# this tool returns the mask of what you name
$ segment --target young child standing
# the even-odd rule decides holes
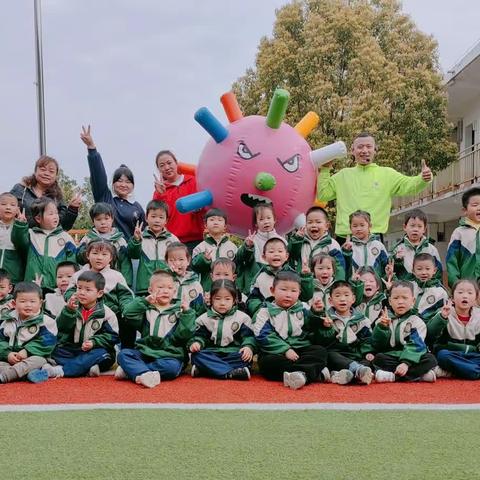
[[[48,379],[48,375],[40,370],[45,363],[55,347],[57,339],[57,327],[55,321],[42,313],[42,289],[33,282],[20,282],[15,287],[13,295],[15,303],[15,310],[3,317],[0,327],[0,383],[7,383],[24,379],[25,377],[32,382],[37,383]]]
[[[192,367],[191,373],[192,377],[202,376],[203,375],[221,379],[249,380],[253,356],[256,350],[256,344],[252,329],[251,318],[246,314],[238,310],[236,304],[237,290],[235,284],[230,280],[214,280],[210,293],[211,301],[211,308],[196,320],[196,329],[194,337],[190,341],[190,347]]]
[[[136,297],[124,310],[125,319],[135,328],[141,331],[141,338],[137,340],[134,349],[122,349],[118,356],[119,367],[114,375],[118,379],[128,378],[138,384],[151,388],[157,386],[161,380],[173,379],[179,376],[188,360],[186,345],[193,334],[195,329],[195,313],[187,305],[174,300],[175,290],[173,275],[166,271],[157,271],[151,276],[148,297]]]
[[[70,281],[73,276],[79,269],[78,264],[68,261],[58,263],[56,273],[56,281],[57,289],[52,293],[47,293],[45,296],[45,302],[44,309],[47,314],[53,318],[57,317],[65,306],[66,305],[64,297],[66,291],[70,284]]]

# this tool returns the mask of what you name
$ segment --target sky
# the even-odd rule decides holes
[[[222,122],[226,120],[218,99],[247,68],[253,66],[259,39],[271,35],[276,9],[288,2],[284,0],[244,0],[240,1],[198,0],[42,0],[44,74],[47,133],[47,153],[59,161],[66,174],[80,181],[88,174],[86,148],[78,137],[82,125],[91,124],[95,142],[104,159],[109,177],[117,166],[124,162],[133,169],[136,180],[135,198],[144,204],[152,197],[155,153],[162,149],[172,149],[180,161],[195,164],[208,137],[206,133],[193,119],[194,112],[203,105],[212,110]],[[3,169],[1,190],[8,190],[23,176],[32,173],[34,163],[39,155],[36,105],[33,12],[33,0],[2,0],[2,14],[0,18],[0,145]],[[480,16],[480,3],[467,0],[405,0],[402,9],[411,16],[421,30],[437,38],[441,67],[445,73],[480,39],[477,21]]]

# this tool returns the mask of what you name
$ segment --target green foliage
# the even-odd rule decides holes
[[[83,197],[83,201],[79,211],[79,214],[74,225],[73,229],[89,229],[92,223],[89,214],[89,210],[94,203],[93,194],[91,190],[90,181],[89,177],[84,177],[83,183],[81,187]],[[63,191],[65,204],[68,204],[78,190],[79,186],[76,180],[66,175],[64,171],[60,170],[58,181]]]
[[[287,89],[291,95],[286,121],[293,126],[311,109],[320,115],[320,125],[308,139],[314,149],[340,138],[349,144],[357,133],[366,130],[375,135],[379,149],[377,159],[380,164],[393,167],[408,174],[418,174],[422,157],[437,172],[455,159],[456,145],[450,141],[451,126],[446,120],[446,95],[439,69],[436,41],[418,30],[413,21],[401,11],[400,3],[396,0],[298,0],[288,4],[278,10],[271,38],[264,37],[260,42],[254,68],[250,68],[232,87],[245,114],[266,114],[274,91],[278,87]]]

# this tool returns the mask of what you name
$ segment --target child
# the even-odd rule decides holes
[[[427,253],[435,257],[436,273],[435,277],[441,280],[443,267],[441,261],[440,256],[436,247],[430,243],[429,239],[425,236],[427,231],[428,221],[427,217],[422,210],[414,209],[407,213],[404,220],[403,230],[405,231],[405,236],[392,248],[391,255],[394,259],[394,271],[398,280],[412,280],[413,260],[415,256],[420,253]]]
[[[211,286],[210,274],[212,261],[220,257],[225,257],[234,261],[237,250],[237,246],[231,241],[226,233],[227,216],[221,209],[209,209],[205,216],[205,227],[207,231],[204,241],[199,244],[193,249],[191,269],[201,275],[201,283],[204,291],[209,291]]]
[[[12,300],[13,298],[11,294],[13,287],[11,280],[10,275],[5,269],[0,269],[0,316],[12,309]]]
[[[414,293],[412,283],[407,281],[394,281],[390,290],[389,303],[393,311],[393,318],[385,308],[382,315],[373,330],[372,337],[372,345],[377,353],[372,363],[376,369],[375,378],[376,382],[382,383],[387,382],[394,382],[398,380],[436,382],[436,376],[433,370],[437,364],[435,357],[427,351],[425,340],[427,329],[425,323],[414,312]]]
[[[328,357],[327,365],[331,373],[331,382],[338,384],[348,384],[354,379],[363,384],[369,385],[374,377],[370,365],[374,357],[372,353],[370,320],[361,312],[354,312],[355,294],[351,284],[344,281],[335,281],[330,290],[330,300],[331,306],[323,320],[315,329],[313,335],[313,343],[327,347]]]
[[[480,309],[476,304],[478,289],[476,282],[470,279],[461,279],[456,282],[452,288],[453,302],[447,301],[441,310],[433,317],[428,325],[428,335],[433,345],[433,351],[437,358],[439,366],[435,370],[437,377],[447,377],[451,376],[471,380],[480,380],[480,354],[478,350],[480,343]]]
[[[331,256],[326,253],[318,253],[312,257],[310,269],[313,271],[313,282],[314,290],[313,297],[310,303],[311,305],[314,301],[320,308],[320,310],[327,311],[330,307],[329,297],[330,295],[330,289],[334,281],[336,265],[335,260]]]
[[[357,272],[358,277],[363,284],[363,298],[356,308],[359,312],[363,313],[370,321],[371,328],[373,328],[387,303],[387,296],[382,290],[382,284],[380,278],[372,267],[361,267]]]
[[[2,193],[0,196],[0,267],[6,270],[9,274],[12,282],[15,284],[23,280],[25,273],[25,265],[22,257],[13,244],[11,239],[11,235],[13,224],[18,212],[18,201],[16,197],[10,193]]]
[[[476,187],[469,190],[462,195],[462,204],[464,217],[460,219],[459,226],[454,231],[451,236],[447,251],[446,260],[446,264],[448,276],[448,283],[450,287],[454,285],[457,280],[468,278],[479,280],[480,276],[480,261],[477,260],[480,253],[480,188]]]
[[[19,214],[13,225],[12,232],[12,242],[26,261],[25,281],[36,281],[40,276],[42,288],[46,291],[54,291],[56,287],[56,268],[59,263],[65,261],[76,262],[76,247],[73,238],[59,226],[59,216],[56,203],[48,197],[43,197],[34,201],[31,206],[31,213],[38,227],[29,228],[24,213]]]
[[[286,245],[284,240],[279,238],[272,238],[267,241],[264,246],[264,253],[263,257],[266,262],[256,276],[249,296],[247,300],[247,309],[249,314],[252,315],[266,302],[273,301],[272,292],[272,287],[275,276],[279,271],[284,270],[294,271],[287,263],[289,256]],[[300,301],[308,302],[313,297],[313,277],[307,265],[304,265],[301,275],[301,286]]]
[[[255,314],[253,326],[254,332],[260,351],[258,358],[258,364],[261,374],[268,380],[279,381],[283,380],[284,386],[294,389],[298,389],[309,383],[323,381],[329,377],[326,367],[327,352],[322,346],[312,345],[309,339],[311,331],[311,324],[316,312],[304,310],[302,304],[299,300],[300,292],[300,279],[297,273],[290,271],[281,271],[276,274],[271,291],[275,301],[263,307]]]
[[[56,283],[57,287],[54,293],[47,293],[45,296],[45,302],[44,309],[47,314],[53,318],[57,317],[65,306],[66,304],[64,299],[64,295],[70,283],[70,281],[73,276],[79,269],[78,264],[68,261],[61,262],[57,265],[56,276]]]
[[[55,347],[57,339],[57,327],[55,321],[42,313],[42,289],[33,282],[20,282],[15,287],[13,295],[15,303],[15,310],[3,317],[0,327],[0,383],[8,383],[26,378],[30,381],[37,383],[48,379],[47,373],[40,370]]]
[[[195,335],[190,342],[190,347],[192,367],[191,374],[193,378],[203,375],[221,379],[249,380],[253,356],[255,352],[255,340],[251,327],[251,320],[248,315],[238,310],[236,305],[237,289],[232,280],[214,280],[210,293],[211,299],[211,308],[197,319]]]
[[[118,379],[128,378],[138,384],[151,388],[157,386],[161,380],[173,379],[179,376],[188,360],[186,345],[194,332],[195,326],[195,312],[186,305],[173,300],[175,295],[175,287],[173,275],[166,271],[155,271],[151,278],[147,297],[138,297],[125,308],[124,313],[126,321],[141,332],[141,338],[137,340],[134,349],[124,349],[119,352],[118,359],[119,366],[114,377]]]
[[[78,276],[76,293],[72,295],[58,317],[57,322],[59,332],[58,344],[51,356],[58,366],[46,364],[41,368],[47,372],[49,377],[78,377],[87,375],[91,377],[97,377],[101,372],[109,370],[115,361],[115,345],[119,342],[117,318],[111,309],[104,305],[102,299],[105,286],[105,279],[102,274],[90,270],[82,273]]]
[[[175,298],[182,304],[186,304],[197,312],[197,314],[204,311],[203,304],[203,290],[197,274],[191,271],[187,270],[191,259],[189,251],[187,246],[180,242],[174,242],[167,247],[165,255],[168,267],[173,273],[175,288]]]
[[[112,242],[116,250],[116,263],[111,267],[120,271],[126,280],[128,285],[131,286],[133,281],[133,271],[131,261],[127,254],[127,243],[122,232],[113,226],[114,220],[114,213],[113,208],[109,203],[100,202],[94,204],[91,208],[89,212],[90,217],[94,225],[82,239],[78,248],[77,257],[78,262],[83,265],[87,261],[85,255],[86,246],[93,240],[103,239]]]
[[[329,234],[330,223],[327,212],[322,208],[317,206],[313,206],[306,212],[306,226],[301,228],[289,238],[289,249],[292,265],[296,265],[298,272],[304,264],[309,265],[313,257],[317,254],[322,252],[327,253],[334,258],[336,263],[335,280],[345,280],[345,261],[339,244]]]
[[[376,235],[371,235],[370,231],[371,225],[371,218],[369,213],[361,210],[357,210],[350,215],[349,219],[352,236],[347,236],[347,239],[342,246],[342,252],[345,259],[346,267],[346,279],[352,278],[352,273],[362,267],[372,267],[381,278],[384,274],[388,258],[387,252],[383,244]]]
[[[146,295],[148,290],[150,278],[153,272],[159,269],[167,269],[165,255],[167,247],[173,242],[178,242],[178,238],[165,228],[169,215],[167,203],[159,200],[152,200],[147,204],[146,211],[146,216],[147,228],[142,232],[142,225],[137,224],[133,237],[128,241],[128,254],[130,258],[136,259],[140,259],[136,280],[136,295]]]

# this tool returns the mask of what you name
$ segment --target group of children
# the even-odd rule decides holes
[[[403,239],[388,253],[379,236],[371,234],[370,213],[358,210],[350,215],[351,234],[341,246],[329,233],[331,225],[326,211],[315,205],[306,212],[306,225],[282,238],[276,231],[274,205],[265,203],[253,207],[253,231],[242,241],[228,236],[226,213],[214,208],[205,213],[205,238],[192,252],[165,228],[169,213],[166,203],[153,199],[146,207],[146,227],[138,223],[129,241],[114,227],[113,209],[106,203],[96,203],[90,210],[93,226],[78,245],[60,226],[56,203],[48,198],[37,199],[31,207],[36,226],[30,229],[12,194],[0,194],[0,384],[25,379],[38,383],[53,377],[97,376],[116,365],[115,379],[127,379],[149,388],[181,375],[190,361],[192,377],[206,376],[221,379],[249,380],[255,360],[261,375],[295,390],[313,382],[350,383],[392,382],[404,380],[434,382],[438,376],[480,379],[480,317],[478,280],[480,276],[480,188],[473,188],[462,196],[464,215],[450,241],[446,261],[449,291],[442,284],[442,264],[437,250],[427,237],[428,220],[420,209],[406,214]]]

